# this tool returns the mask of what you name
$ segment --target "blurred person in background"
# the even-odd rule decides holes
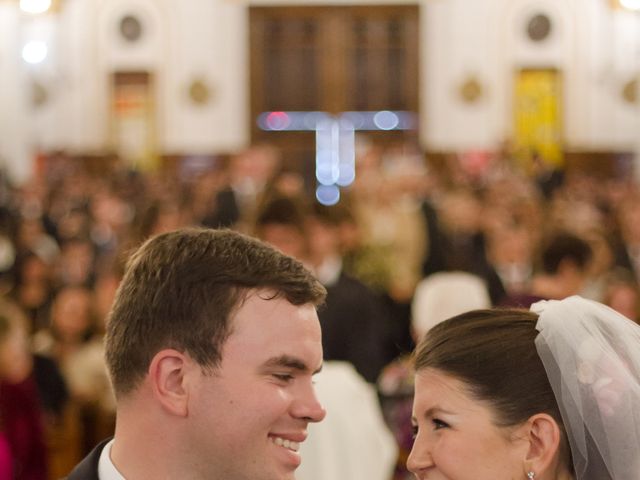
[[[256,215],[255,222],[252,230],[254,235],[284,253],[297,259],[307,266],[311,267],[309,239],[306,228],[306,212],[307,204],[304,198],[273,197],[262,204]]]
[[[382,368],[397,355],[395,346],[388,344],[396,337],[392,320],[384,304],[374,292],[361,282],[343,271],[340,237],[340,226],[342,214],[340,206],[327,207],[315,203],[308,213],[305,225],[307,238],[309,243],[309,262],[315,274],[328,291],[325,306],[318,312],[322,327],[323,345],[325,359],[347,361],[354,365],[356,369],[368,382],[375,383]]]
[[[19,253],[32,252],[48,263],[53,263],[60,253],[60,249],[58,243],[53,236],[47,233],[43,225],[43,221],[41,217],[34,218],[24,217],[19,220],[16,235],[16,247]]]
[[[102,422],[109,424],[109,416],[114,411],[114,401],[104,357],[104,348],[102,338],[103,326],[98,324],[94,315],[93,292],[85,287],[64,287],[57,293],[52,307],[50,327],[39,331],[34,335],[33,342],[34,351],[53,360],[62,373],[78,413],[81,431],[79,448],[84,453],[89,451],[104,429]]]
[[[604,227],[587,229],[584,233],[584,239],[588,242],[592,252],[592,258],[589,264],[588,278],[581,294],[586,298],[600,302],[604,302],[604,296],[613,271],[619,269],[626,270],[615,266],[615,260],[612,242]],[[628,274],[632,273],[627,270]]]
[[[606,277],[604,283],[605,286],[602,297],[602,302],[633,321],[640,324],[640,288],[632,273],[619,267],[610,272]]]
[[[409,304],[415,287],[422,276],[421,266],[428,248],[426,235],[427,229],[421,209],[426,180],[426,171],[422,155],[407,142],[384,149],[371,146],[357,161],[358,174],[351,189],[352,212],[362,232],[361,243],[379,253],[378,262],[387,262],[380,266],[386,270],[384,292],[396,304]],[[334,209],[344,209],[344,201]]]
[[[506,295],[514,295],[522,293],[529,289],[533,273],[533,238],[529,231],[522,226],[508,224],[493,230],[487,237],[487,257],[490,267],[486,279],[489,288],[492,293],[492,298],[497,299],[494,303],[499,303]]]
[[[623,199],[618,207],[617,214],[619,230],[619,241],[615,248],[615,261],[616,265],[625,268],[634,274],[636,281],[640,281],[640,193],[637,192]]]
[[[53,266],[34,252],[24,252],[16,257],[13,287],[10,292],[10,296],[25,312],[29,319],[30,334],[47,326],[53,297]]]
[[[350,190],[350,202],[342,202],[337,207],[345,209],[343,205],[348,205],[360,232],[358,250],[351,250],[351,258],[347,257],[346,270],[378,293],[387,308],[391,329],[389,333],[393,348],[389,353],[389,358],[414,348],[409,332],[411,298],[417,283],[423,276],[422,268],[427,256],[437,255],[438,242],[431,230],[430,218],[425,214],[428,204],[425,200],[430,178],[427,174],[424,157],[418,146],[411,141],[398,142],[384,148],[378,145],[361,140],[356,159],[357,176]]]
[[[463,189],[454,189],[445,193],[439,201],[438,207],[442,238],[445,270],[464,271],[484,276],[489,268],[485,253],[486,239],[482,226],[483,212],[483,205],[480,198],[474,191]]]
[[[296,474],[296,480],[331,480],[338,479],[361,480],[390,480],[395,466],[398,448],[391,432],[385,423],[375,388],[364,380],[348,362],[334,361],[326,361],[322,370],[316,377],[315,385],[318,398],[328,413],[323,422],[310,426],[310,436],[301,447],[300,451],[303,461]]]
[[[90,288],[94,282],[96,251],[94,244],[87,238],[73,238],[62,242],[60,254],[54,265],[54,284],[59,288],[67,286],[77,286]]]
[[[168,199],[158,200],[154,201],[141,211],[135,220],[132,230],[134,237],[130,239],[133,245],[139,245],[148,238],[154,235],[174,230],[186,225],[185,213],[181,210],[180,200],[177,198],[170,198]]]
[[[128,190],[134,190],[135,177],[131,178],[114,175],[108,183],[100,185],[90,200],[90,206],[91,220],[89,236],[96,248],[96,253],[98,257],[104,254],[111,254],[119,249],[127,234],[134,214],[133,202],[129,199],[133,196]]]
[[[186,181],[184,187],[185,202],[189,213],[191,223],[212,228],[228,228],[237,220],[238,211],[229,212],[222,204],[226,200],[218,198],[219,193],[224,186],[225,178],[224,160],[216,157],[209,160],[209,166],[191,176]]]
[[[281,154],[277,148],[268,144],[253,145],[231,157],[226,172],[226,180],[217,193],[215,202],[216,208],[204,222],[204,226],[218,227],[222,226],[234,228],[241,231],[250,231],[254,223],[256,212],[265,194],[265,190],[281,167],[282,161]]]
[[[533,276],[529,290],[519,293],[507,296],[499,303],[502,306],[528,308],[534,302],[547,299],[561,299],[580,293],[585,286],[588,276],[592,254],[589,244],[581,238],[570,233],[560,232],[552,234],[544,241],[540,254],[539,265]]]
[[[14,480],[13,471],[13,461],[11,453],[10,446],[5,433],[0,427],[0,480]]]
[[[13,478],[17,480],[48,480],[47,459],[47,450],[45,428],[45,413],[34,370],[34,360],[29,348],[28,328],[24,318],[18,309],[3,301],[0,305],[0,410],[2,430],[6,435],[13,462]]]
[[[71,396],[80,408],[89,407],[100,407],[111,412],[114,404],[103,354],[102,336],[104,325],[98,324],[94,315],[93,292],[83,287],[66,287],[58,292],[53,303],[50,327],[39,331],[34,335],[33,342],[34,351],[55,361],[59,367],[69,387]],[[84,425],[90,430],[92,425]],[[92,419],[86,421],[92,423]]]
[[[64,371],[67,365],[73,363],[73,355],[95,334],[95,326],[92,316],[91,293],[87,288],[79,286],[71,286],[63,288],[57,292],[54,298],[51,310],[50,323],[48,327],[40,330],[34,336],[34,350],[38,353],[48,356],[56,361]]]

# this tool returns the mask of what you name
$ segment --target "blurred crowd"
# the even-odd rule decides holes
[[[411,376],[406,358],[418,337],[439,321],[462,310],[497,305],[528,307],[536,299],[562,298],[576,293],[605,303],[637,322],[640,314],[640,190],[634,179],[596,176],[584,170],[553,168],[537,157],[523,163],[503,149],[491,154],[453,156],[435,162],[409,142],[385,148],[361,141],[356,161],[356,178],[336,206],[320,206],[301,172],[287,167],[276,148],[258,144],[227,158],[194,159],[152,172],[132,171],[117,161],[99,166],[58,152],[47,157],[27,184],[11,185],[5,178],[0,184],[0,465],[7,451],[14,479],[43,480],[63,476],[97,441],[111,435],[114,418],[114,404],[102,356],[103,325],[130,252],[151,235],[189,225],[233,228],[258,237],[301,260],[313,270],[328,290],[327,304],[319,311],[326,360],[348,362],[375,390],[399,449],[395,480],[409,478],[402,464],[410,446]]]

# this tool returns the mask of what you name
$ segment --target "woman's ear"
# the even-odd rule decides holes
[[[188,412],[188,386],[186,380],[187,375],[192,363],[189,358],[182,353],[172,349],[167,349],[159,351],[155,354],[150,364],[148,373],[152,386],[154,396],[164,410],[171,414],[179,416],[186,416]]]
[[[561,438],[561,431],[559,426],[553,417],[545,413],[541,413],[531,416],[524,426],[526,430],[524,433],[528,442],[528,449],[525,460],[525,472],[534,472],[537,477],[541,477],[544,472],[557,470]]]

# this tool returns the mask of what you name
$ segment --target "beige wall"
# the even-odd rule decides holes
[[[214,0],[65,0],[63,11],[39,20],[19,14],[5,2],[0,2],[0,156],[9,160],[14,177],[22,179],[29,174],[31,153],[37,146],[44,149],[63,148],[77,152],[103,151],[108,145],[108,73],[120,69],[146,68],[155,74],[158,144],[164,153],[231,151],[248,143],[248,5],[281,5],[301,2]],[[565,142],[570,149],[631,149],[639,146],[640,107],[625,104],[619,96],[623,83],[640,71],[640,15],[622,11],[613,12],[600,0],[425,0],[421,1],[421,95],[422,109],[421,138],[424,146],[436,150],[493,147],[511,132],[512,73],[519,67],[554,66],[564,71]],[[19,48],[28,35],[41,35],[50,42],[50,56],[44,65],[29,67],[19,59]],[[117,20],[125,13],[137,13],[148,27],[144,40],[132,47],[123,44],[116,32]],[[523,34],[526,17],[539,10],[551,15],[555,27],[551,37],[541,44],[532,44]],[[471,73],[482,82],[484,95],[477,103],[467,105],[459,100],[457,87]],[[196,77],[206,78],[213,96],[208,105],[196,106],[188,101],[186,92],[189,82]],[[30,78],[49,85],[50,100],[37,110],[30,103]],[[335,1],[331,4],[388,3],[394,1]]]

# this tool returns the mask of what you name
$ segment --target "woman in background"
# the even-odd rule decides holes
[[[48,480],[47,452],[44,419],[44,411],[34,371],[34,359],[29,349],[27,321],[18,310],[0,301],[0,423],[4,437],[0,441],[0,472],[6,457],[2,452],[7,445],[10,452],[13,480]]]
[[[12,469],[12,459],[10,447],[8,441],[4,432],[0,431],[0,480],[13,480]]]

